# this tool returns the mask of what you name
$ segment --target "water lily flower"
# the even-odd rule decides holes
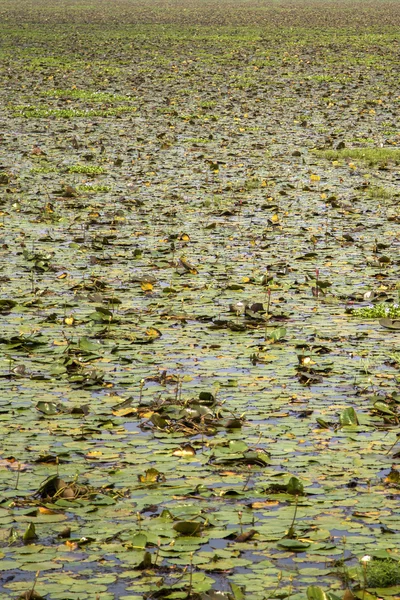
[[[360,562],[365,563],[367,563],[372,560],[372,557],[368,555],[363,556],[360,560]]]

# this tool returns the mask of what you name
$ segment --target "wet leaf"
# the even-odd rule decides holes
[[[400,484],[400,471],[392,467],[392,468],[389,473],[385,478],[385,483],[389,484],[393,484],[397,485]]]
[[[165,477],[163,473],[160,473],[157,469],[153,468],[147,469],[144,474],[137,475],[140,483],[149,484],[157,483],[165,481]]]
[[[287,493],[288,493],[292,495],[303,495],[304,493],[304,487],[300,480],[299,479],[295,477],[291,477],[287,485]]]
[[[307,599],[310,600],[329,600],[329,595],[327,595],[323,589],[318,586],[309,586],[307,589]]]
[[[153,289],[153,284],[149,282],[143,282],[142,281],[141,286],[142,291],[147,292],[151,292]]]
[[[23,542],[28,543],[34,540],[38,537],[36,534],[35,525],[31,522],[30,522],[25,531],[23,535]]]
[[[201,532],[202,528],[202,524],[198,522],[190,521],[182,521],[174,524],[173,529],[179,533],[186,536],[190,536],[197,535]]]
[[[245,600],[245,595],[244,588],[234,583],[230,582],[231,591],[233,596],[233,600]]]
[[[144,534],[138,533],[132,537],[130,541],[130,545],[135,549],[143,549],[146,547],[147,543],[147,536]]]
[[[396,416],[396,413],[391,410],[386,403],[381,401],[376,401],[378,402],[374,402],[373,406],[374,410],[387,415]]]
[[[60,408],[58,404],[54,402],[51,402],[39,401],[36,405],[37,410],[42,413],[49,416],[52,416],[60,413]]]
[[[340,415],[339,419],[341,427],[342,426],[353,426],[358,425],[358,420],[356,412],[353,407],[349,407],[344,410]]]
[[[400,330],[400,320],[396,319],[387,318],[383,318],[379,320],[379,324],[383,327],[389,329],[396,330]]]
[[[196,455],[196,451],[190,444],[186,444],[180,448],[177,449],[172,452],[173,456],[184,457],[191,457]]]
[[[303,542],[299,540],[293,539],[283,539],[278,542],[278,546],[287,550],[295,552],[301,552],[305,550],[310,546],[310,542]]]

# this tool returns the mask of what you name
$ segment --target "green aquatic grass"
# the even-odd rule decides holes
[[[79,60],[68,58],[65,56],[41,56],[39,57],[35,57],[30,60],[28,64],[26,64],[25,69],[28,72],[36,72],[42,69],[46,69],[51,68],[60,70],[65,71],[79,67],[84,67],[84,62]],[[29,51],[25,51],[22,55],[26,54],[29,59]]]
[[[78,165],[73,165],[68,168],[68,172],[71,173],[75,173],[91,175],[97,175],[102,174],[106,172],[104,168],[100,166],[92,165],[84,165],[76,164]]]
[[[382,186],[376,186],[374,185],[368,188],[368,197],[378,199],[391,199],[395,193],[396,193],[394,189],[387,188]]]
[[[43,174],[54,173],[58,171],[57,167],[51,166],[35,166],[30,169],[30,173],[33,174]]]
[[[100,185],[81,184],[83,185],[80,185],[76,186],[77,191],[81,193],[92,193],[105,192],[109,192],[112,190],[112,186],[98,184]]]
[[[210,142],[210,139],[206,138],[200,138],[202,137],[197,138],[193,137],[194,138],[187,138],[185,139],[185,143],[194,144],[206,144]]]
[[[337,160],[344,159],[359,160],[367,163],[371,166],[389,162],[400,163],[400,149],[394,148],[345,148],[341,150],[327,149],[329,150],[316,150],[315,154],[323,158],[330,160]]]
[[[209,101],[205,102],[201,102],[200,104],[200,107],[204,109],[213,108],[217,105],[216,101]]]
[[[123,113],[136,112],[137,108],[136,107],[121,106],[117,107],[104,109],[76,109],[72,108],[66,109],[56,109],[48,108],[44,109],[32,107],[27,107],[20,109],[13,109],[14,116],[34,119],[37,118],[75,118],[80,117],[84,118],[91,117],[107,117],[116,116]]]
[[[400,564],[397,560],[387,559],[385,560],[373,560],[368,563],[366,571],[366,582],[368,587],[373,588],[384,588],[400,584]]]
[[[44,91],[42,95],[48,97],[79,99],[95,102],[122,102],[132,100],[132,98],[126,95],[124,95],[106,92],[97,92],[89,90],[75,89],[53,89]]]
[[[308,75],[305,79],[309,81],[315,81],[321,83],[346,83],[352,80],[351,76],[345,75],[316,74],[314,75]]]

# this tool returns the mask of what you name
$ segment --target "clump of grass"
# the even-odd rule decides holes
[[[108,185],[100,185],[83,184],[81,185],[76,186],[77,191],[81,193],[91,193],[106,192],[110,192],[112,189],[112,187]]]
[[[56,118],[96,117],[104,117],[115,116],[123,113],[134,112],[138,111],[136,107],[120,106],[118,107],[103,109],[91,109],[87,110],[70,108],[68,109],[44,109],[32,107],[26,107],[15,109],[13,110],[14,116],[17,116],[27,118],[47,118],[51,117]]]
[[[367,163],[372,166],[375,165],[389,162],[400,163],[400,149],[394,148],[345,148],[340,150],[329,149],[327,150],[316,150],[315,152],[317,155],[332,161],[342,159],[360,160],[361,161]]]
[[[180,113],[179,118],[185,121],[189,121],[194,119],[198,119],[199,117],[199,115],[192,113],[194,114],[181,114]]]
[[[45,174],[57,172],[57,168],[50,166],[35,166],[30,169],[30,173],[33,174]]]
[[[392,559],[377,560],[375,559],[368,563],[366,571],[366,583],[368,588],[383,588],[393,586],[400,584],[400,562]]]
[[[107,102],[128,101],[133,99],[128,96],[105,92],[96,92],[88,90],[72,89],[51,89],[43,92],[43,96],[51,97],[79,99],[95,102]]]
[[[185,142],[187,143],[194,144],[205,144],[210,142],[211,141],[207,138],[203,138],[199,137],[200,138],[186,138]]]
[[[191,89],[187,88],[186,88],[179,90],[177,93],[180,95],[186,96],[190,96],[193,93]]]
[[[400,365],[400,352],[396,352],[396,351],[388,355],[390,360],[397,364],[398,365]]]
[[[352,77],[348,75],[339,75],[319,74],[321,75],[315,74],[317,75],[310,75],[306,77],[307,80],[314,81],[321,83],[328,83],[332,82],[339,83],[346,83],[352,80]]]
[[[200,107],[203,109],[205,109],[214,108],[216,105],[216,101],[212,100],[208,101],[205,101],[200,103]]]
[[[388,188],[387,188],[380,186],[372,186],[368,188],[368,197],[369,197],[373,199],[390,199],[393,197],[394,191]]]
[[[262,183],[262,181],[257,177],[253,177],[245,180],[244,184],[244,188],[248,191],[254,190],[260,188]]]
[[[68,172],[71,173],[77,173],[91,175],[96,175],[105,173],[105,169],[103,167],[94,165],[81,165],[77,164],[79,165],[73,165],[68,168]]]
[[[371,319],[386,318],[390,318],[394,319],[400,317],[400,308],[398,304],[394,304],[388,305],[384,303],[379,303],[371,307],[360,308],[353,310],[351,314],[356,317],[363,318]]]

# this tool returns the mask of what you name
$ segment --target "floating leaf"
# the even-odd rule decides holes
[[[136,533],[130,541],[130,545],[135,549],[143,549],[146,547],[147,543],[147,537],[145,534],[141,533]]]
[[[199,395],[199,402],[204,405],[208,406],[212,406],[215,402],[215,398],[214,395],[209,392],[200,392]]]
[[[146,470],[145,474],[142,474],[138,475],[138,479],[140,483],[151,484],[155,483],[164,482],[165,481],[165,477],[163,473],[160,473],[157,469],[153,468],[150,468]]]
[[[150,418],[151,422],[158,428],[161,429],[165,429],[168,425],[168,421],[155,412]]]
[[[148,337],[149,338],[153,340],[158,338],[161,337],[162,333],[157,329],[153,327],[151,327],[145,330],[147,331],[145,332]]]
[[[280,340],[285,337],[287,331],[286,328],[282,327],[280,328],[274,329],[274,330],[270,332],[268,337],[272,342],[276,342]]]
[[[395,330],[400,330],[400,319],[382,318],[380,319],[379,320],[379,324],[385,328]]]
[[[0,299],[0,313],[7,312],[16,306],[17,306],[17,302],[13,300],[9,299]]]
[[[191,521],[182,521],[174,524],[173,527],[174,530],[183,535],[191,536],[196,535],[200,533],[202,528],[202,523]]]
[[[50,402],[40,401],[36,404],[36,409],[44,414],[48,416],[52,416],[60,413],[60,408],[58,404],[54,402]]]
[[[400,471],[392,467],[391,470],[385,479],[385,483],[390,484],[400,484]]]
[[[286,538],[279,541],[278,544],[279,547],[286,549],[290,551],[299,552],[303,551],[309,547],[311,543],[307,542],[303,542],[299,540],[293,539],[286,539]]]
[[[141,286],[142,291],[146,292],[150,292],[152,291],[154,286],[149,282],[143,282],[142,281]]]
[[[184,457],[191,457],[196,455],[196,452],[193,447],[189,444],[186,444],[180,448],[177,449],[172,452],[173,456]]]

